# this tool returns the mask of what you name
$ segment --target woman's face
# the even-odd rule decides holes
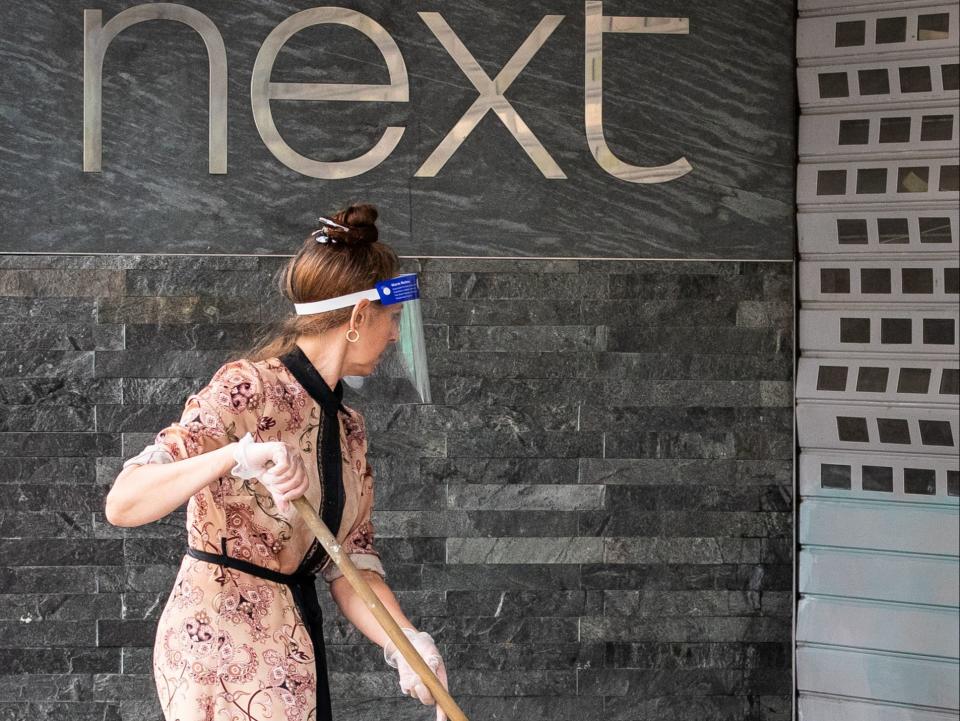
[[[388,345],[398,340],[402,307],[400,303],[387,306],[369,303],[358,313],[355,327],[360,336],[356,343],[349,343],[343,374],[364,376],[372,373]]]

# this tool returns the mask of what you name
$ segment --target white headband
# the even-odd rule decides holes
[[[376,288],[371,289],[333,298],[310,302],[300,303],[294,303],[294,307],[298,315],[312,314],[316,314],[351,306],[363,299],[367,299],[372,301],[380,300],[380,296]]]

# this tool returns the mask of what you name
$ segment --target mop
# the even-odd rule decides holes
[[[348,554],[344,554],[332,533],[306,498],[301,497],[291,501],[307,525],[357,593],[370,609],[376,619],[411,667],[416,672],[432,694],[438,705],[446,714],[451,721],[468,721],[467,717],[403,632],[399,625],[385,607],[350,559]]]

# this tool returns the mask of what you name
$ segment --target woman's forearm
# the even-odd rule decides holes
[[[373,642],[382,647],[389,641],[389,637],[371,611],[349,583],[344,575],[331,581],[331,594],[346,618],[365,636]],[[375,572],[362,569],[362,574],[384,606],[401,627],[415,628],[403,612],[394,594],[381,576]]]
[[[160,519],[186,502],[191,496],[223,475],[227,475],[234,464],[232,443],[203,454],[168,463],[153,463],[131,466],[123,470],[117,477],[106,499],[105,516],[111,524],[119,526],[138,526]]]

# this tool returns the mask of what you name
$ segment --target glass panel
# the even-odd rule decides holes
[[[939,391],[941,394],[952,395],[960,395],[960,370],[951,368],[944,368],[942,371],[941,381]]]
[[[868,231],[866,219],[837,219],[837,232],[839,244],[868,244]]]
[[[866,419],[855,417],[843,417],[841,416],[836,418],[837,422],[838,438],[841,441],[854,442],[861,442],[865,443],[869,442]]]
[[[904,167],[898,169],[898,184],[897,188],[898,192],[924,192],[928,191],[929,171],[928,167],[917,166],[919,167]]]
[[[865,44],[865,20],[856,21],[840,22],[836,23],[835,42],[835,47],[846,47],[861,46]]]
[[[949,38],[949,13],[938,13],[936,14],[921,14],[918,18],[918,32],[917,39],[921,41],[934,40],[941,40]]]
[[[900,370],[897,391],[899,393],[919,393],[923,394],[928,393],[931,374],[931,370],[923,368],[903,368]]]
[[[960,471],[954,470],[947,470],[947,492],[949,496],[960,496]]]
[[[839,73],[820,73],[818,76],[820,98],[831,98],[848,97],[849,93],[847,75],[844,71]]]
[[[838,391],[845,391],[848,372],[847,366],[819,366],[818,373],[817,390]]]
[[[846,170],[818,170],[817,195],[843,195],[846,191]]]
[[[849,490],[851,487],[851,467],[848,465],[830,464],[821,464],[821,488],[828,488]]]
[[[910,444],[910,434],[908,421],[904,419],[892,419],[878,418],[877,421],[880,443],[903,444]]]
[[[880,244],[905,244],[909,243],[909,227],[907,218],[878,218],[878,236]]]
[[[856,194],[877,194],[886,192],[886,182],[887,172],[886,168],[862,168],[857,170],[857,175]]]
[[[936,474],[935,470],[929,469],[904,468],[904,493],[909,494],[936,495]]]
[[[853,120],[841,120],[839,131],[839,145],[845,145],[868,144],[869,140],[869,135],[870,123],[869,119],[857,119]]]
[[[881,393],[886,391],[889,373],[889,369],[885,367],[861,367],[859,370],[856,390],[859,392],[868,392]]]
[[[904,42],[906,39],[906,17],[895,17],[891,18],[878,18],[876,24],[876,43],[880,44]]]
[[[849,269],[845,268],[821,268],[820,273],[821,293],[850,293],[850,278]]]
[[[960,268],[956,267],[949,267],[944,269],[944,292],[948,294],[955,294],[960,293]]]
[[[920,420],[919,422],[921,441],[923,445],[937,446],[953,446],[953,441],[952,431],[949,422],[945,421],[931,420]]]
[[[862,468],[862,477],[861,486],[863,491],[893,492],[893,469],[890,467],[881,467],[864,465]]]
[[[858,75],[860,95],[867,95],[890,94],[888,73],[886,69],[871,69],[869,70],[859,70]]]
[[[882,143],[905,143],[910,141],[911,118],[909,117],[895,117],[881,118],[879,140]]]
[[[941,66],[942,83],[944,91],[956,90],[960,89],[960,64],[955,63],[951,64],[946,64]]]
[[[881,343],[888,344],[908,344],[912,342],[912,323],[910,318],[881,318]]]
[[[923,343],[937,345],[952,345],[955,341],[954,321],[951,319],[943,319],[925,318],[923,321]]]
[[[926,115],[922,117],[921,132],[921,141],[948,141],[952,138],[953,132],[953,115]]]
[[[932,89],[930,70],[929,66],[923,66],[903,67],[899,68],[900,87],[901,93],[930,92]]]
[[[947,192],[960,190],[960,165],[945,165],[940,168],[939,190]]]
[[[862,268],[860,273],[861,277],[861,292],[867,294],[887,294],[891,293],[891,274],[889,268]]]
[[[912,294],[933,294],[933,270],[930,268],[904,268],[901,270],[902,280],[902,289],[903,293]]]
[[[840,343],[870,343],[870,318],[840,318]]]
[[[919,221],[920,239],[921,243],[951,243],[951,232],[950,219],[947,217],[920,217]]]

